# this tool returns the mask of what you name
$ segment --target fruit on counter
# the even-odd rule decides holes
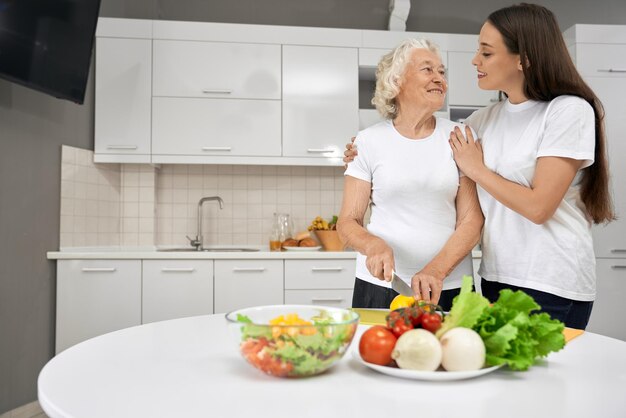
[[[397,340],[396,336],[386,327],[378,325],[379,326],[374,326],[365,331],[361,337],[359,344],[359,352],[364,361],[375,364],[384,366],[390,364],[392,359],[391,355]]]
[[[484,365],[485,361],[485,346],[479,334],[468,328],[458,327],[448,331],[441,337],[440,341],[442,349],[442,359],[441,363],[444,369],[448,371],[469,371],[481,369]]]
[[[404,333],[414,328],[414,326],[409,316],[404,314],[399,311],[392,311],[386,318],[387,322],[387,326],[393,333],[396,337],[400,337]]]
[[[335,214],[332,219],[329,221],[324,220],[321,216],[317,216],[312,222],[308,229],[309,231],[316,230],[336,230],[336,226],[338,218]]]
[[[422,328],[435,334],[441,327],[442,323],[442,316],[435,312],[425,312],[420,319],[420,324]]]
[[[423,371],[435,371],[441,363],[442,357],[442,348],[440,342],[434,334],[423,329],[414,329],[404,333],[399,337],[391,354],[392,359],[394,359],[400,368]]]
[[[392,301],[390,305],[390,310],[393,311],[397,309],[412,306],[414,306],[416,301],[415,300],[412,296],[407,296],[399,294],[392,300]]]

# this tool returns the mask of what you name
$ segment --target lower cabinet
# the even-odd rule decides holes
[[[626,341],[626,326],[624,326],[623,319],[626,318],[626,304],[624,304],[624,295],[626,295],[626,259],[596,259],[597,285],[597,295],[594,303],[591,317],[587,329],[588,331],[619,339]]]
[[[283,260],[272,260],[251,259],[247,260],[216,260],[214,269],[215,275],[215,313],[225,313],[233,310],[260,305],[272,305],[283,304]]]
[[[146,323],[191,316],[213,314],[213,260],[143,260],[143,269],[142,314],[142,323]]]
[[[339,260],[329,259],[319,259],[315,260],[285,260],[285,304],[312,304],[347,308],[351,306],[356,267],[354,259]]]
[[[57,260],[56,342],[54,351],[58,353],[73,345],[93,337],[124,328],[141,324],[141,260]]]

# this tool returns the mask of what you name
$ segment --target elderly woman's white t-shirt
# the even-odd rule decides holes
[[[456,220],[456,197],[459,185],[459,172],[454,160],[448,140],[450,133],[458,124],[445,119],[437,118],[435,131],[429,137],[421,139],[409,139],[398,133],[391,121],[381,122],[360,132],[356,139],[358,154],[344,174],[372,183],[370,223],[365,227],[370,233],[383,239],[394,251],[395,265],[398,275],[410,285],[411,277],[423,268],[438,253],[455,230]],[[469,254],[444,281],[444,289],[459,288],[463,274],[472,275],[472,262]],[[390,284],[373,277],[367,269],[364,255],[357,254],[356,278],[387,288]]]

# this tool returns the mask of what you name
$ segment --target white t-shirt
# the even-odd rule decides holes
[[[552,218],[539,226],[500,203],[478,185],[479,199],[485,218],[482,242],[482,260],[479,273],[484,279],[533,289],[580,301],[592,301],[595,297],[595,259],[589,222],[580,195],[579,184],[581,171],[579,171]],[[549,102],[528,101],[515,105],[505,101],[475,112],[465,122],[478,133],[483,148],[485,165],[504,178],[528,187],[532,185],[537,159],[544,156],[566,157],[584,161],[581,169],[593,164],[595,143],[595,122],[593,108],[583,99],[572,96],[561,96]]]
[[[384,121],[359,132],[356,139],[358,154],[344,174],[372,183],[370,223],[365,227],[370,233],[383,239],[394,250],[395,268],[398,275],[410,285],[411,277],[423,268],[442,248],[454,231],[456,222],[456,197],[459,185],[459,173],[448,142],[449,134],[457,124],[445,119],[437,118],[434,134],[422,139],[412,139],[404,137],[396,130],[391,121]],[[444,289],[460,288],[462,274],[473,274],[471,258],[469,254],[444,281]],[[369,273],[365,263],[366,256],[357,254],[356,278],[384,287],[390,287],[389,283],[376,278]]]

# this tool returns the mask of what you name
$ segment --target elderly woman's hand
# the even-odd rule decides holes
[[[355,137],[352,137],[350,143],[346,144],[346,151],[344,151],[344,156],[343,160],[344,164],[344,167],[347,168],[348,163],[352,162],[358,153],[355,144],[354,146]]]
[[[420,271],[413,276],[411,282],[411,287],[414,293],[414,298],[417,300],[421,300],[435,304],[437,304],[441,295],[443,284],[443,280],[436,277],[433,274],[422,271]]]
[[[367,247],[365,252],[366,258],[366,266],[369,272],[376,278],[389,282],[392,280],[392,271],[395,267],[394,257],[392,248],[388,246],[386,242],[379,238],[374,238]]]

